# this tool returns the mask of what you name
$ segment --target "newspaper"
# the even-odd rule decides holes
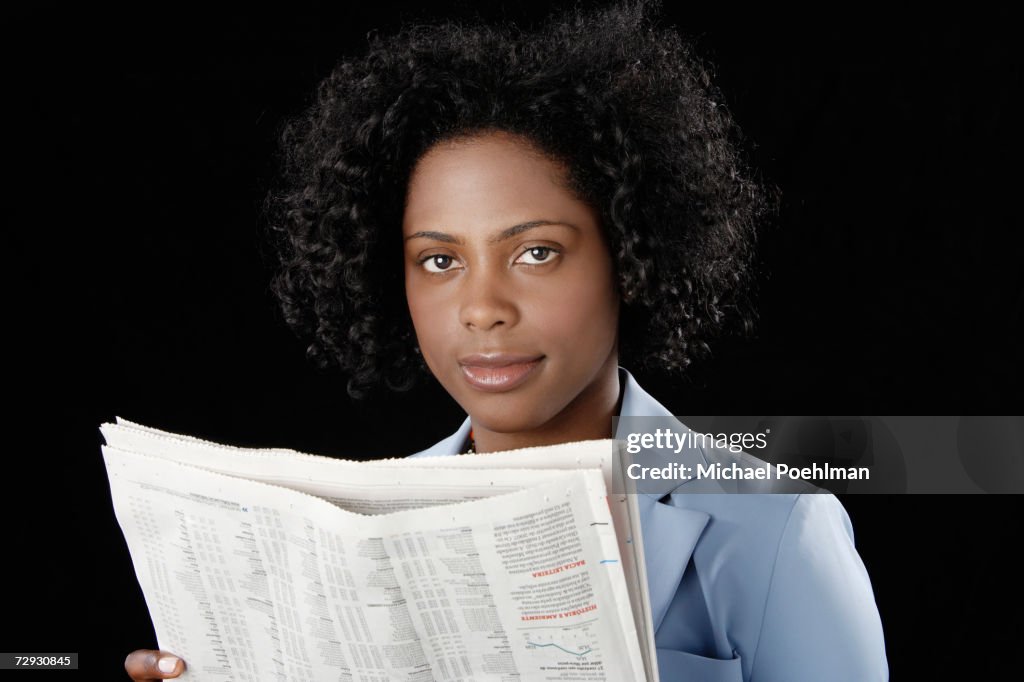
[[[115,512],[126,539],[161,647],[182,656],[189,666],[182,680],[351,680],[357,682],[452,680],[657,680],[638,517],[632,496],[608,497],[612,472],[611,441],[592,441],[487,455],[352,462],[278,449],[241,449],[166,433],[121,420],[100,426]]]

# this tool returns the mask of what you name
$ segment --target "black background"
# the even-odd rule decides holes
[[[96,426],[116,414],[153,426],[243,445],[282,445],[325,454],[372,457],[420,450],[454,430],[464,415],[436,385],[367,405],[352,403],[339,376],[314,370],[275,310],[259,245],[256,209],[272,173],[276,135],[283,118],[302,109],[319,79],[342,57],[360,52],[371,29],[389,32],[405,21],[480,14],[530,25],[545,16],[547,5],[440,3],[413,6],[378,2],[313,11],[218,13],[169,5],[148,11],[58,10],[9,17],[8,84],[20,94],[6,105],[23,123],[8,126],[9,170],[18,177],[8,201],[8,387],[14,410],[4,498],[10,560],[5,582],[7,627],[0,650],[78,651],[89,677],[117,679],[128,650],[156,645],[126,549],[111,510]],[[1024,280],[1020,264],[1019,53],[1009,17],[955,12],[899,15],[856,7],[839,14],[742,13],[732,5],[690,4],[662,12],[715,68],[716,81],[750,142],[750,160],[783,194],[780,218],[763,235],[758,336],[724,341],[686,382],[634,371],[644,387],[676,414],[1020,414]],[[1011,553],[1024,533],[1019,496],[849,496],[844,498],[881,612],[893,678],[942,679],[1007,671],[1021,640],[1019,570]]]

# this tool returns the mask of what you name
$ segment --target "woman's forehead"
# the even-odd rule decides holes
[[[541,214],[545,220],[565,220],[587,211],[587,207],[568,189],[564,167],[521,138],[502,133],[490,133],[439,144],[429,150],[417,163],[411,176],[406,201],[404,223],[407,230],[422,229],[423,223],[513,224],[508,221],[537,220]]]

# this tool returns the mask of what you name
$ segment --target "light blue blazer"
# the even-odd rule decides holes
[[[661,682],[771,682],[860,682],[889,679],[881,624],[868,575],[854,545],[850,517],[832,494],[688,494],[686,481],[667,496],[639,494],[641,522]],[[624,391],[620,416],[671,417],[671,413],[641,388],[626,370],[619,368]],[[465,450],[471,425],[468,417],[457,432],[413,457],[454,455]],[[695,462],[707,462],[706,453],[697,447],[687,455]]]

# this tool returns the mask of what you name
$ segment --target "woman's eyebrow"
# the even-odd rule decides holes
[[[551,225],[560,225],[569,227],[579,232],[579,228],[574,225],[568,223],[544,220],[536,220],[518,224],[503,230],[495,237],[491,238],[489,242],[494,243],[506,240],[526,231],[537,227]]]
[[[405,238],[405,242],[418,238],[425,238],[443,242],[460,245],[464,244],[462,240],[452,235],[443,232],[433,231],[418,231]]]
[[[538,227],[552,225],[566,226],[579,232],[579,227],[569,223],[544,220],[535,220],[518,224],[504,229],[498,234],[487,241],[494,243],[500,242],[511,238],[528,230]],[[463,241],[459,238],[444,232],[432,231],[418,231],[405,238],[405,242],[417,238],[426,238],[453,244],[462,245]]]

